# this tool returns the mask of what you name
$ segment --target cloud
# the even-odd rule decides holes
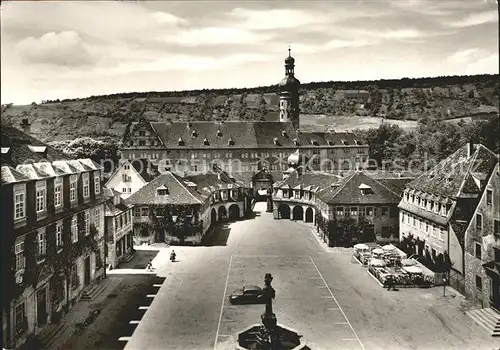
[[[53,32],[47,33],[38,38],[30,37],[19,42],[16,46],[16,51],[20,58],[26,63],[55,65],[62,66],[72,67],[93,65],[99,60],[98,56],[90,52],[87,46],[76,31],[64,31],[59,33]]]
[[[352,40],[334,39],[325,43],[315,44],[317,45],[299,43],[291,45],[292,53],[306,54],[324,52],[333,50],[372,45],[377,44],[377,43],[373,41],[361,40]]]
[[[469,62],[473,59],[478,57],[478,55],[480,56],[485,51],[478,49],[480,48],[471,48],[459,51],[458,51],[448,57],[447,60],[454,63],[462,63]]]
[[[152,51],[149,55],[144,52],[133,57],[129,56],[128,60],[111,67],[100,67],[94,70],[93,74],[97,76],[117,76],[137,72],[164,72],[177,70],[191,72],[201,72],[211,70],[221,70],[249,63],[270,61],[270,56],[266,54],[252,53],[251,52],[245,53],[244,52],[231,55],[209,56],[197,56],[171,53],[163,55],[158,55]],[[71,80],[81,78],[86,74],[83,72],[75,71],[69,73],[66,77]]]
[[[446,24],[450,27],[457,28],[469,27],[489,23],[498,22],[498,12],[495,10],[491,10],[489,11],[485,11],[471,14],[466,17],[461,19],[462,20],[449,22]]]
[[[188,23],[189,22],[185,19],[172,15],[173,14],[158,11],[151,14],[151,18],[158,23],[164,25],[162,24],[173,25],[183,25]]]
[[[487,56],[478,59],[474,62],[468,65],[466,70],[466,74],[472,75],[477,74],[483,74],[487,73],[494,74],[499,74],[499,53],[494,53]]]
[[[167,43],[174,43],[189,46],[205,45],[224,44],[248,44],[257,43],[271,39],[273,35],[262,33],[256,33],[248,30],[228,27],[208,27],[202,28],[188,29],[163,36],[160,41]]]
[[[321,22],[325,21],[325,17],[306,11],[290,9],[255,10],[240,8],[235,8],[230,12],[229,16],[237,20],[236,25],[245,28],[254,30],[271,29],[278,29],[291,28],[299,26]]]

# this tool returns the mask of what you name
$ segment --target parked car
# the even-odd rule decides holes
[[[250,285],[248,286],[244,286],[242,289],[232,292],[229,297],[230,304],[243,304],[258,303],[262,302],[263,293],[261,288],[257,286]]]

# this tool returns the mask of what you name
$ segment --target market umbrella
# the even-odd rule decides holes
[[[367,250],[371,249],[365,244],[361,243],[354,245],[354,248],[357,250]]]
[[[397,248],[394,245],[390,244],[386,245],[385,245],[381,248],[384,250],[393,250]]]
[[[383,260],[377,259],[370,259],[369,264],[369,265],[377,267],[382,267],[386,266],[386,264]]]
[[[416,265],[416,261],[413,259],[405,259],[401,260],[401,262],[403,266],[412,266]]]
[[[422,274],[423,272],[421,268],[416,266],[408,266],[403,268],[406,272],[414,274]]]
[[[379,248],[375,248],[377,249],[372,250],[372,253],[377,254],[384,254],[385,252],[385,251]]]

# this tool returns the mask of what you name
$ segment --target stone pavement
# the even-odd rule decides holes
[[[103,304],[111,293],[117,289],[123,279],[118,277],[108,277],[100,282],[101,286],[105,288],[103,290],[93,301],[80,301],[71,308],[68,313],[64,315],[58,325],[50,325],[41,331],[38,338],[43,338],[47,333],[53,331],[53,327],[61,328],[65,328],[63,332],[57,334],[57,336],[50,340],[49,344],[45,344],[48,350],[52,349],[56,350],[62,348],[65,343],[69,341],[69,340],[78,329],[77,324],[84,322],[92,311],[101,309]]]

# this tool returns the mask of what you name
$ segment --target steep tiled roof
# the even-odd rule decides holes
[[[343,179],[334,186],[330,186],[316,193],[317,198],[328,204],[397,204],[400,200],[400,196],[378,181],[368,176],[362,172],[354,172]],[[367,195],[361,193],[360,186],[363,184],[371,188],[372,193]]]
[[[22,182],[31,180],[30,179],[30,178],[22,173],[13,168],[9,166],[1,166],[1,183],[4,184]]]
[[[403,192],[407,184],[413,180],[415,178],[411,177],[406,177],[404,178],[379,178],[381,179],[375,178],[375,179],[386,187],[390,189],[392,191],[400,195],[402,195]]]
[[[474,178],[488,176],[498,160],[498,156],[482,145],[477,145],[472,154],[468,157],[468,144],[459,149],[453,154],[441,162],[435,167],[421,175],[411,182],[407,184],[407,188],[411,189],[420,190],[423,192],[453,198],[459,197],[468,194],[478,194],[480,190]]]
[[[298,134],[291,123],[271,121],[258,122],[232,121],[220,123],[209,121],[203,122],[150,122],[151,126],[158,136],[164,146],[168,148],[220,148],[224,149],[232,147],[237,148],[267,148],[284,147],[291,148],[295,147],[294,139],[298,139],[301,147],[330,146],[358,145],[355,141],[357,137],[352,133],[324,133],[318,132],[312,133],[306,132]],[[184,141],[182,145],[178,145],[180,140]]]
[[[1,154],[1,164],[15,166],[28,162],[30,163],[59,160],[69,160],[70,158],[60,152],[14,127],[2,126],[1,131],[1,138],[0,140],[2,148],[6,150]],[[5,148],[9,148],[8,152]]]
[[[336,175],[328,173],[321,173],[317,172],[313,173],[305,173],[301,175],[296,171],[292,171],[287,178],[279,181],[274,184],[274,187],[279,188],[289,187],[290,188],[294,188],[299,185],[306,187],[310,186],[314,187],[318,187],[322,189],[330,186],[331,184],[339,182],[342,178]]]
[[[185,184],[182,178],[170,172],[158,176],[146,185],[126,199],[123,203],[128,204],[141,205],[148,204],[201,204],[207,197],[199,193]],[[164,186],[168,188],[168,195],[158,195],[157,190],[160,186]]]

